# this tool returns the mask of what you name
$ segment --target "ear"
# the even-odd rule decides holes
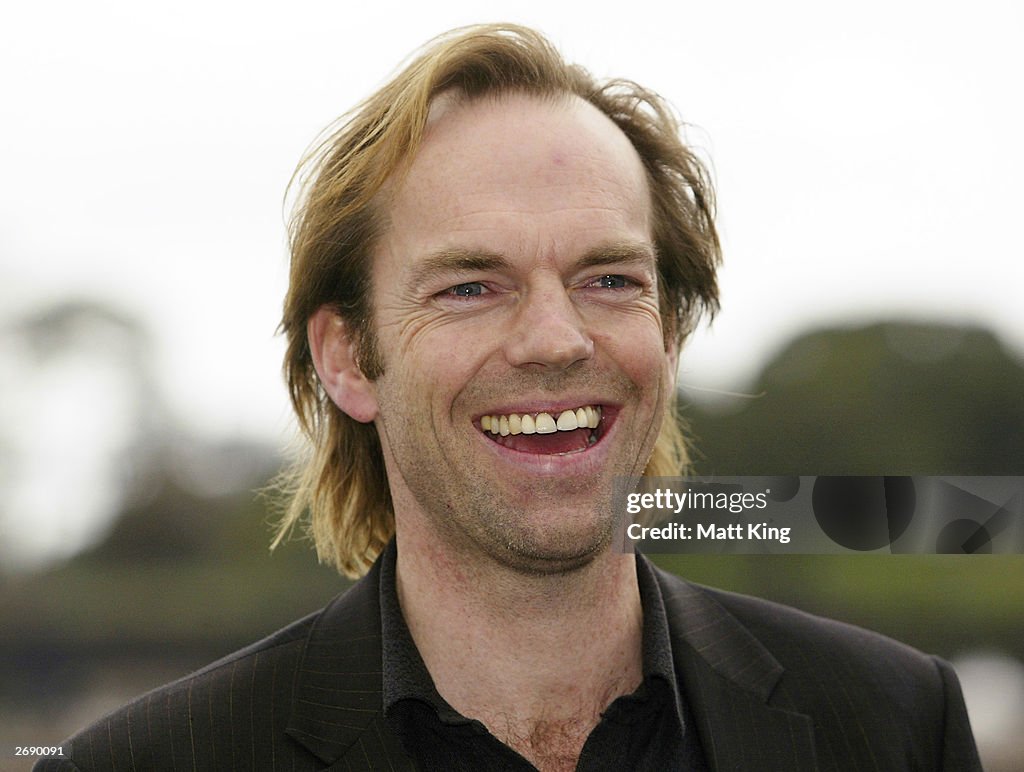
[[[307,337],[315,368],[325,391],[334,403],[345,413],[359,422],[368,423],[374,420],[378,413],[375,385],[360,370],[356,356],[356,344],[353,334],[339,315],[327,306],[322,306],[307,322]]]

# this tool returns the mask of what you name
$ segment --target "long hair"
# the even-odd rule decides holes
[[[661,97],[627,80],[598,83],[585,69],[566,63],[551,44],[535,30],[513,25],[483,25],[454,30],[431,41],[387,84],[337,121],[302,160],[292,182],[299,192],[290,224],[291,269],[281,328],[288,339],[284,367],[290,397],[309,447],[278,480],[288,502],[274,541],[275,548],[308,515],[307,533],[313,537],[320,560],[353,577],[364,573],[394,533],[394,515],[379,439],[374,425],[357,422],[338,409],[326,395],[315,372],[307,338],[307,321],[322,306],[333,308],[353,335],[360,369],[371,380],[383,373],[373,331],[370,284],[372,251],[381,229],[380,192],[386,181],[403,175],[419,146],[432,102],[440,93],[455,93],[467,100],[516,92],[543,97],[576,96],[594,105],[616,123],[633,144],[645,166],[652,198],[653,236],[658,258],[659,298],[666,345],[678,350],[704,310],[714,314],[718,304],[716,273],[721,251],[714,223],[714,193],[704,166],[680,138],[681,124]],[[687,463],[686,446],[671,400],[645,475],[672,476],[681,474]]]

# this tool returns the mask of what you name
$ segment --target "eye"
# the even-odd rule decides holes
[[[487,292],[487,288],[480,282],[469,282],[456,285],[445,290],[440,294],[444,296],[463,297],[474,297],[479,296]]]
[[[629,287],[633,282],[621,275],[607,275],[597,278],[591,285],[607,289],[623,289]]]

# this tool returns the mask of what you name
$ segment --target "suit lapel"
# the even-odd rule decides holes
[[[761,769],[768,770],[816,770],[812,720],[808,716],[779,709],[769,704],[770,698],[784,671],[782,667],[755,637],[705,591],[655,568],[668,616],[675,664],[709,764],[715,770]]]
[[[412,761],[405,754],[399,738],[393,733],[383,717],[381,635],[378,561],[368,574],[330,604],[318,618],[308,637],[294,684],[291,716],[286,733],[332,767],[362,769],[413,769]]]

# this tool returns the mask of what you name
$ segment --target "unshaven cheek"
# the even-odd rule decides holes
[[[640,377],[640,380],[650,380],[653,373],[664,369],[667,356],[660,320],[654,323],[646,315],[640,314],[630,323],[620,317],[613,323],[603,324],[592,329],[591,337],[598,349],[605,352],[626,371]]]

